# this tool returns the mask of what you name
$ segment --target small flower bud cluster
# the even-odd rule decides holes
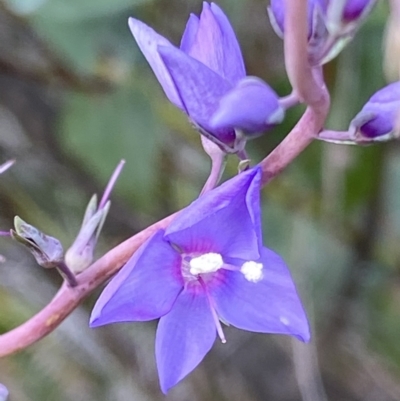
[[[331,60],[338,55],[343,48],[353,37],[362,22],[369,13],[377,0],[308,0],[308,51],[310,60],[313,65],[321,65]],[[278,36],[283,38],[284,34],[285,6],[285,1],[281,0],[271,0],[271,4],[268,10],[271,24]]]

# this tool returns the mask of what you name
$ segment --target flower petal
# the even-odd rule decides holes
[[[182,36],[180,47],[180,49],[186,53],[188,53],[190,50],[193,44],[198,30],[199,24],[199,19],[196,15],[192,14],[190,14],[185,30]]]
[[[214,135],[224,143],[228,140],[232,140],[232,134],[223,129],[220,133],[218,130],[211,130],[209,126],[209,120],[211,116],[216,110],[218,106],[219,99],[231,89],[231,85],[223,78],[202,63],[189,56],[177,48],[171,47],[159,46],[158,51],[168,70],[174,82],[187,113],[195,122]]]
[[[216,337],[216,329],[208,300],[206,295],[203,290],[199,287],[197,292],[187,291],[182,292],[176,301],[173,308],[170,313],[161,318],[158,326],[156,338],[156,358],[161,388],[164,394],[193,370],[202,360],[207,353],[211,349]]]
[[[196,200],[177,216],[166,230],[165,239],[178,246],[186,253],[197,252],[216,252],[228,257],[235,257],[245,259],[258,259],[261,242],[260,201],[261,168],[254,168],[240,174]]]
[[[164,230],[159,230],[139,248],[132,257],[120,271],[111,281],[100,296],[93,310],[90,321],[91,328],[111,323],[129,321],[145,321],[154,319],[164,315],[169,312],[178,295],[183,288],[183,281],[180,268],[181,264],[181,257],[168,243],[163,240]]]
[[[228,19],[220,7],[216,3],[211,3],[211,10],[218,22],[223,35],[224,62],[223,69],[225,78],[229,81],[234,84],[238,81],[246,76],[246,73],[243,58],[240,47],[233,29]]]
[[[157,78],[169,100],[178,107],[182,109],[184,108],[170,75],[159,55],[157,47],[161,45],[167,47],[173,47],[173,45],[165,38],[157,33],[150,27],[140,21],[133,18],[129,18],[129,27],[139,47],[149,64]]]
[[[232,129],[236,128],[244,130],[248,134],[264,131],[281,122],[284,117],[284,109],[280,106],[278,97],[274,91],[265,83],[261,80],[255,77],[246,77],[237,84],[237,86],[227,93],[220,101],[219,107],[210,120],[211,127],[215,129],[228,128]]]
[[[241,329],[257,332],[283,334],[292,335],[305,342],[309,341],[310,335],[308,321],[294,285],[293,281],[284,261],[275,253],[267,248],[263,248],[259,262],[263,264],[263,278],[256,283],[246,280],[240,271],[233,271],[221,270],[217,272],[215,278],[207,284],[209,292],[215,303],[217,313],[223,321]]]
[[[188,54],[201,62],[233,84],[245,76],[245,71],[242,54],[234,32],[227,18],[223,12],[217,5],[204,2],[197,33],[192,46]]]
[[[199,61],[224,78],[223,61],[223,54],[224,54],[222,33],[218,23],[210,9],[210,5],[203,1],[203,9],[200,18],[198,29],[191,48],[188,54],[195,59]]]

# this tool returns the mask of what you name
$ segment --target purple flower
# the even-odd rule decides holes
[[[6,401],[8,397],[9,393],[7,389],[4,385],[0,383],[0,401]]]
[[[204,2],[200,18],[192,14],[189,19],[179,48],[172,45],[169,41],[141,22],[133,18],[129,18],[129,26],[137,43],[154,72],[170,101],[187,113],[192,122],[199,127],[201,132],[220,145],[224,145],[234,150],[239,147],[242,137],[236,133],[235,129],[241,130],[248,134],[264,130],[282,121],[285,112],[278,102],[277,94],[263,81],[246,77],[243,58],[234,32],[225,14],[216,4]],[[238,98],[241,105],[245,104],[247,109],[252,110],[250,116],[239,112],[242,118],[238,117]],[[249,90],[246,84],[249,80],[253,90]]]
[[[167,229],[156,232],[133,256],[104,290],[96,304],[91,317],[91,326],[95,327],[115,322],[146,321],[160,318],[156,338],[156,357],[161,389],[165,393],[193,370],[201,361],[213,345],[217,332],[223,343],[225,339],[220,321],[242,329],[255,332],[293,335],[303,341],[309,341],[310,336],[308,322],[289,272],[283,260],[272,251],[262,246],[259,198],[261,174],[260,169],[252,169],[242,173],[195,201],[178,215]]]
[[[350,126],[352,130],[365,137],[370,138],[374,138],[386,136],[390,136],[394,133],[395,129],[396,120],[399,116],[400,110],[400,81],[388,85],[375,93],[368,101],[352,121]]]

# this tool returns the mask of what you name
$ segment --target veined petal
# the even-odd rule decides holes
[[[165,38],[157,33],[150,27],[140,21],[133,18],[129,18],[129,27],[139,47],[149,64],[157,78],[169,100],[178,107],[183,109],[184,108],[171,77],[162,60],[157,50],[158,46],[173,47],[173,45]]]
[[[208,300],[206,295],[200,286],[197,292],[187,291],[183,291],[177,299],[171,312],[161,318],[158,326],[156,338],[156,358],[161,388],[164,393],[165,393],[191,372],[202,360],[207,353],[211,349],[216,337],[216,329]]]
[[[284,115],[284,109],[280,106],[277,94],[265,83],[261,80],[255,77],[247,77],[242,80],[220,100],[219,107],[210,120],[210,124],[214,129],[229,128],[237,128],[242,130],[249,134],[263,131],[283,121]]]
[[[165,239],[181,248],[183,252],[189,253],[194,252],[216,252],[228,257],[234,257],[246,259],[258,259],[261,240],[260,205],[260,192],[261,170],[257,167],[240,174],[196,200],[177,216],[167,229]]]
[[[139,248],[132,257],[120,271],[111,281],[100,296],[93,310],[90,321],[91,328],[111,323],[131,321],[145,321],[159,318],[170,311],[178,295],[183,288],[183,281],[180,270],[181,256],[163,239],[164,231],[160,230],[156,233]]]
[[[217,313],[223,321],[241,329],[257,332],[293,335],[302,341],[309,342],[310,336],[308,321],[291,276],[283,260],[275,253],[267,248],[263,248],[260,259],[256,262],[263,264],[263,278],[257,282],[248,281],[240,271],[218,270],[214,279],[208,283],[208,290],[215,303]]]
[[[193,44],[198,30],[199,24],[199,19],[196,15],[192,14],[190,14],[185,30],[182,37],[180,45],[180,49],[186,53],[190,53],[189,52]]]
[[[193,44],[188,54],[195,59],[199,61],[224,78],[224,71],[223,66],[224,62],[223,55],[224,57],[223,39],[222,32],[219,25],[212,12],[208,3],[203,2],[203,9],[201,14],[197,32],[193,42]]]
[[[233,84],[245,76],[245,71],[243,59],[235,34],[226,16],[223,12],[216,4],[212,3],[210,7],[209,3],[204,2],[197,33],[192,46],[188,54],[201,62]]]
[[[200,62],[189,56],[180,50],[174,47],[159,46],[158,51],[174,82],[179,95],[188,115],[197,123],[205,129],[210,132],[223,142],[227,141],[226,131],[211,130],[209,126],[209,120],[211,116],[216,110],[218,106],[219,99],[231,89],[229,82]],[[231,140],[231,134],[227,135]]]
[[[224,62],[223,67],[224,75],[227,80],[234,84],[241,79],[245,77],[246,73],[243,58],[240,47],[233,29],[228,19],[220,7],[216,3],[211,3],[211,10],[218,22],[223,35]]]

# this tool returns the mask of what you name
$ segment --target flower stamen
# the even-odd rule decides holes
[[[221,255],[217,253],[211,253],[203,254],[197,257],[193,257],[189,262],[190,270],[189,270],[192,275],[196,275],[204,273],[211,273],[215,272],[220,269],[224,265],[223,260]]]
[[[263,277],[263,264],[252,261],[248,261],[243,264],[240,270],[244,276],[248,281],[256,283],[262,279]]]
[[[207,298],[214,321],[218,335],[220,338],[222,343],[226,343],[226,339],[222,328],[221,322],[216,312],[214,302],[207,290],[207,288],[202,278],[199,278],[199,281],[206,294]]]

